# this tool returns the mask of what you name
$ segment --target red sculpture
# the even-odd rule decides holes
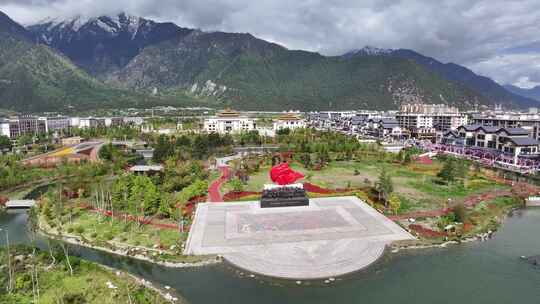
[[[304,175],[298,172],[293,171],[289,166],[288,163],[283,163],[273,167],[270,172],[271,180],[279,185],[287,185],[292,184],[298,180],[304,177]]]

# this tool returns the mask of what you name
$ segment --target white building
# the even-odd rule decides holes
[[[123,119],[123,123],[125,124],[129,124],[137,126],[140,126],[144,124],[144,122],[145,122],[143,117],[124,117]]]
[[[36,117],[32,116],[20,116],[0,121],[0,135],[3,135],[13,139],[23,135],[31,135],[45,133],[46,129],[45,121],[41,120]]]
[[[107,117],[103,119],[106,127],[113,127],[120,126],[124,123],[124,119],[121,117]]]
[[[289,129],[291,130],[301,128],[305,128],[307,124],[305,120],[298,116],[294,114],[290,113],[286,113],[276,119],[273,123],[273,127],[274,131],[276,131],[284,129]]]
[[[421,104],[415,103],[417,104],[405,104],[401,106],[400,111],[396,114],[396,118],[400,126],[409,130],[434,129],[438,131],[443,131],[454,130],[463,125],[466,125],[468,121],[467,115],[460,113],[458,109],[454,107],[450,107],[446,105],[438,104],[440,105]]]
[[[255,119],[240,115],[240,113],[232,110],[224,110],[216,115],[216,116],[205,119],[203,129],[206,132],[211,133],[228,134],[246,132],[252,131],[257,129],[256,120]]]
[[[58,132],[67,131],[70,129],[71,125],[71,118],[62,116],[57,116],[53,117],[40,117],[39,120],[43,121],[45,124],[45,132],[49,133],[50,132]]]
[[[79,118],[79,122],[78,127],[81,128],[91,128],[104,127],[106,126],[105,121],[105,119],[99,118],[87,117],[89,118]]]
[[[489,113],[487,112],[480,115],[473,116],[472,121],[473,124],[478,125],[506,128],[522,128],[528,131],[531,137],[536,139],[540,139],[540,115],[532,113]]]

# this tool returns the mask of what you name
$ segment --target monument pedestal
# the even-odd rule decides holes
[[[260,203],[261,208],[283,207],[304,206],[309,206],[309,199],[304,189],[302,184],[294,184],[292,185],[281,186],[273,185],[265,185],[262,195]]]

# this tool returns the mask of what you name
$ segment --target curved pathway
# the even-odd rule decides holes
[[[221,172],[221,177],[217,180],[210,184],[208,191],[208,202],[222,202],[224,201],[220,191],[221,185],[227,181],[230,177],[231,171],[228,162],[236,159],[241,158],[241,154],[236,154],[234,155],[216,159],[216,164],[218,168]]]
[[[220,192],[221,185],[227,181],[229,177],[231,172],[229,167],[218,167],[221,172],[221,177],[212,183],[210,185],[208,191],[208,201],[211,202],[222,202],[224,201],[222,196]]]

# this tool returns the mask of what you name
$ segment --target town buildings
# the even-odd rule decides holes
[[[528,131],[530,136],[536,139],[540,139],[540,115],[536,113],[488,113],[479,114],[472,116],[472,123],[476,125],[490,126],[494,127],[507,128],[522,128]]]
[[[245,132],[253,131],[257,129],[256,119],[241,115],[239,112],[228,109],[218,113],[216,116],[208,118],[204,120],[203,130],[209,133],[229,134]]]
[[[90,117],[86,118],[79,118],[78,121],[79,121],[78,128],[83,128],[81,129],[88,128],[92,128],[105,127],[106,125],[106,120],[103,118],[97,118]]]
[[[46,125],[46,121],[34,116],[20,116],[7,119],[0,121],[0,135],[3,135],[13,139],[23,135],[32,135],[37,134],[46,133],[47,129]]]
[[[64,132],[69,130],[71,126],[71,118],[63,116],[53,116],[51,117],[40,117],[39,120],[44,121],[45,125],[45,132],[48,133],[53,133],[57,132],[59,133]]]
[[[460,126],[468,124],[468,117],[466,114],[460,113],[457,108],[441,104],[435,105],[414,103],[416,104],[405,104],[400,107],[400,111],[396,114],[396,118],[400,126],[411,131],[411,136],[418,139],[422,138],[423,139],[432,138],[438,130],[443,132],[456,129]]]
[[[284,129],[292,129],[290,130],[301,128],[305,128],[306,126],[306,121],[299,116],[295,114],[291,113],[285,113],[277,118],[273,123],[273,130],[276,131]]]
[[[461,126],[456,130],[452,130],[445,133],[441,141],[442,144],[453,146],[473,148],[486,152],[498,152],[502,155],[509,155],[514,163],[518,163],[518,157],[537,157],[540,153],[540,142],[530,136],[528,131],[522,128],[510,128],[486,126],[476,124]]]

